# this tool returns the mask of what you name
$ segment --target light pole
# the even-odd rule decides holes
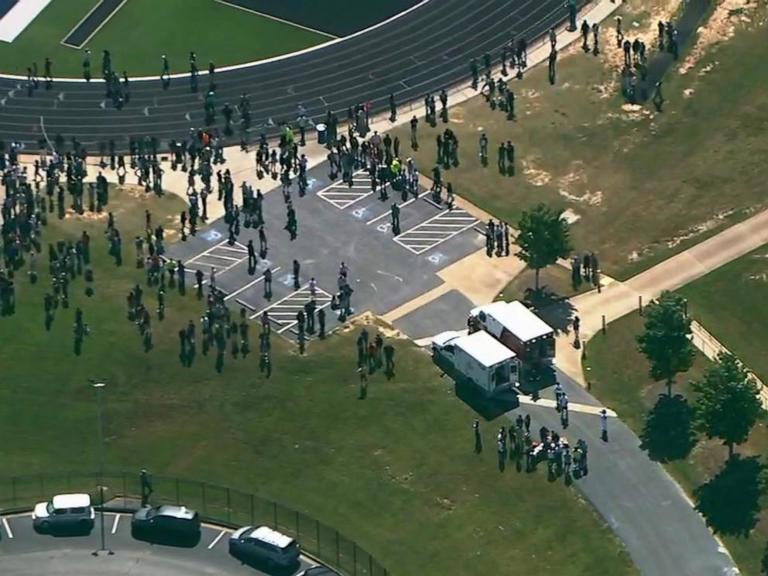
[[[101,545],[100,549],[91,553],[96,557],[102,552],[107,552],[108,555],[112,555],[113,551],[106,549],[105,538],[104,507],[104,489],[103,485],[104,469],[104,447],[103,428],[102,401],[103,389],[107,386],[104,381],[89,380],[96,392],[97,400],[98,432],[99,475],[100,505]]]

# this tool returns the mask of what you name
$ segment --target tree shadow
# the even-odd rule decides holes
[[[708,526],[716,533],[730,535],[747,536],[757,523],[760,510],[760,500],[763,490],[762,475],[765,467],[756,456],[742,457],[736,455],[730,459],[716,476],[694,490],[694,496],[697,502],[696,509],[703,515]]]
[[[566,298],[549,289],[545,284],[537,290],[530,288],[526,289],[523,301],[528,307],[533,309],[546,323],[554,329],[556,333],[568,333],[571,325],[574,312],[574,307]]]
[[[647,451],[650,458],[657,461],[666,462],[687,457],[697,442],[697,437],[692,425],[693,411],[686,398],[678,394],[672,397],[662,394],[647,415],[646,420],[641,436],[641,448]]]

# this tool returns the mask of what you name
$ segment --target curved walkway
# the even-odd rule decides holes
[[[533,39],[567,18],[567,11],[559,0],[432,0],[397,19],[358,36],[331,42],[315,50],[216,73],[218,106],[228,102],[234,106],[243,92],[250,95],[255,134],[275,129],[270,122],[296,119],[298,106],[303,105],[314,120],[320,121],[330,109],[345,119],[348,106],[361,102],[371,102],[375,112],[386,108],[390,92],[400,103],[422,98],[425,94],[455,84],[469,75],[469,59],[490,52],[496,56],[512,35]],[[191,92],[188,79],[174,78],[168,90],[163,91],[159,79],[130,83],[130,103],[121,110],[115,110],[105,96],[103,82],[57,81],[49,92],[42,85],[28,97],[24,80],[0,78],[0,132],[5,140],[21,141],[28,149],[37,149],[39,140],[60,134],[68,140],[74,136],[92,152],[97,151],[99,143],[114,139],[119,150],[125,150],[130,136],[155,136],[164,144],[169,138],[185,138],[190,129],[203,125],[203,91],[209,83],[204,72],[199,79],[200,92]]]

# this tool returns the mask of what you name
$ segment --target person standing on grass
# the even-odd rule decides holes
[[[168,88],[170,83],[169,64],[168,60],[166,55],[162,55],[162,71],[160,77],[162,84],[163,88],[166,89]]]
[[[83,69],[83,76],[86,81],[90,83],[91,77],[91,50],[86,50],[84,55],[82,67]]]
[[[47,90],[51,89],[53,84],[52,69],[52,62],[50,58],[46,56],[44,63],[44,69],[46,85]]]
[[[368,379],[368,375],[365,369],[361,365],[357,370],[359,377],[360,382],[359,389],[359,399],[364,399],[367,397]]]
[[[487,135],[484,131],[479,138],[479,155],[483,166],[486,166],[488,162],[488,139]]]

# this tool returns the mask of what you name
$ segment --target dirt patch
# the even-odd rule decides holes
[[[602,191],[597,191],[593,192],[587,191],[580,195],[573,193],[579,188],[583,188],[587,183],[587,177],[586,168],[583,162],[579,161],[571,162],[570,173],[558,178],[558,191],[561,196],[569,201],[594,206],[600,205],[602,201]],[[581,218],[574,211],[575,220]]]
[[[764,272],[762,273],[756,273],[748,275],[747,277],[749,280],[765,282],[768,281],[768,273]]]
[[[682,234],[666,241],[666,246],[669,248],[673,248],[683,242],[715,228],[721,224],[723,220],[734,213],[734,210],[730,210],[717,214],[708,220],[689,229]]]
[[[366,311],[351,319],[340,328],[340,333],[348,333],[364,326],[375,326],[384,337],[390,338],[407,340],[408,338],[405,334],[395,328],[378,316],[369,311]]]
[[[580,220],[581,216],[573,210],[569,208],[570,209],[563,210],[562,217],[570,226]]]
[[[705,24],[697,29],[697,38],[696,43],[678,69],[679,74],[687,74],[698,62],[711,46],[732,38],[735,34],[739,23],[750,23],[752,19],[749,14],[758,5],[754,2],[750,3],[745,0],[720,0],[710,17]]]
[[[535,186],[543,186],[549,183],[552,178],[551,174],[543,170],[535,168],[532,160],[522,159],[521,163],[523,167],[523,173],[528,181]]]
[[[584,194],[580,196],[573,195],[565,190],[560,189],[558,192],[563,197],[570,201],[582,203],[592,206],[601,206],[603,195],[601,191],[590,192],[588,191]]]

